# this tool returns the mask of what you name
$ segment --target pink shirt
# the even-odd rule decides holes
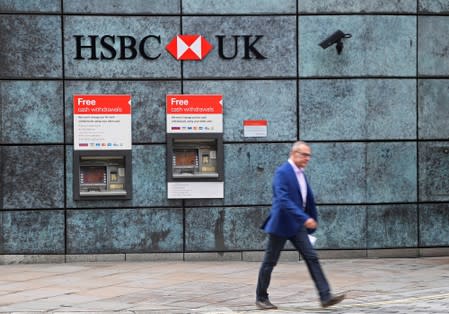
[[[306,204],[307,194],[307,186],[303,171],[303,168],[298,168],[291,159],[288,159],[288,161],[292,166],[299,184],[302,198],[303,202],[303,206],[305,209]]]

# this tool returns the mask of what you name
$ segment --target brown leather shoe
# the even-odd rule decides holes
[[[321,301],[321,306],[324,308],[332,306],[339,303],[345,299],[345,294],[340,294],[336,295],[331,295],[331,296],[328,300],[324,301]]]

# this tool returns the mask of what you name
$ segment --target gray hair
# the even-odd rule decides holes
[[[310,146],[305,142],[303,141],[297,141],[294,143],[293,144],[291,148],[291,152],[296,151],[299,147],[304,145],[308,147]]]

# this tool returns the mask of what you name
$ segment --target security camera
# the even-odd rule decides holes
[[[353,37],[352,36],[351,34],[346,34],[341,31],[342,30],[338,30],[324,40],[319,44],[323,49],[325,49],[333,45],[334,44],[336,44],[336,49],[338,54],[342,53],[343,45],[342,39],[349,38]]]

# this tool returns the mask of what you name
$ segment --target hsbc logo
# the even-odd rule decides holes
[[[262,35],[230,35],[232,36],[218,35],[215,36],[215,45],[211,44],[206,38],[197,34],[192,35],[178,35],[170,40],[165,48],[176,60],[189,61],[198,61],[202,60],[211,52],[216,48],[218,57],[225,60],[231,60],[237,58],[248,60],[257,59],[259,60],[268,58],[263,53],[260,42],[264,36]],[[132,60],[139,57],[149,60],[156,60],[162,55],[163,51],[161,36],[157,35],[148,35],[140,39],[130,36],[116,35],[106,35],[101,37],[97,35],[74,35],[75,41],[76,53],[75,60],[111,60],[115,59],[122,60]]]
[[[210,52],[213,47],[203,36],[199,35],[177,35],[166,47],[167,51],[174,57],[178,60],[201,60]]]

